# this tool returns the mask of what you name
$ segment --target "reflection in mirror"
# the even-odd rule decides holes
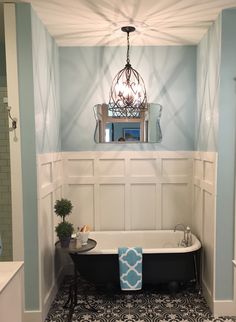
[[[108,110],[108,104],[98,104],[94,106],[94,113],[96,121],[96,125],[94,135],[94,139],[96,143],[109,143],[113,142],[122,143],[132,143],[142,142],[157,143],[161,142],[162,138],[162,134],[160,125],[160,121],[162,109],[162,105],[155,103],[149,103],[147,111],[142,112],[134,117],[117,117],[113,116],[111,111]]]

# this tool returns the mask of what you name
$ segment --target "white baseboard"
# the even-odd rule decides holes
[[[24,311],[23,316],[23,322],[42,322],[42,312],[40,311]]]
[[[45,298],[43,302],[42,316],[42,320],[43,322],[46,318],[49,311],[51,305],[54,299],[55,298],[61,283],[65,274],[64,275],[64,271],[63,267],[62,267],[59,272],[54,285],[52,287],[49,292]]]
[[[236,316],[236,304],[234,300],[213,300],[213,297],[206,284],[202,280],[202,287],[203,295],[214,317],[223,316]]]
[[[216,316],[236,316],[236,305],[235,301],[231,300],[215,300],[214,303],[213,315]]]
[[[204,298],[205,298],[208,305],[212,313],[213,313],[214,306],[213,303],[213,297],[209,289],[204,281],[202,279],[202,290]]]
[[[233,299],[231,300],[214,300],[214,308],[213,312],[214,316],[236,316],[236,268],[235,266],[236,262],[234,261],[233,260],[234,268],[234,292]]]

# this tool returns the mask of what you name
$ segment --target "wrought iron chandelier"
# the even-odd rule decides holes
[[[109,99],[108,110],[111,111],[113,117],[138,118],[147,110],[147,99],[145,85],[143,80],[141,76],[138,71],[133,68],[130,63],[129,53],[130,49],[129,36],[130,32],[135,31],[135,27],[131,26],[125,26],[121,28],[122,31],[127,33],[127,55],[126,64],[124,68],[118,72],[113,80],[112,85],[110,91],[110,95]]]

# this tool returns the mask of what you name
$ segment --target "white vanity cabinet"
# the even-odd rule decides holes
[[[0,322],[22,322],[23,308],[23,262],[0,262]]]

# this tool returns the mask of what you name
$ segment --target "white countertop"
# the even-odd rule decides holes
[[[22,262],[0,262],[0,293],[2,292],[7,285],[15,275],[23,266],[24,263]]]

